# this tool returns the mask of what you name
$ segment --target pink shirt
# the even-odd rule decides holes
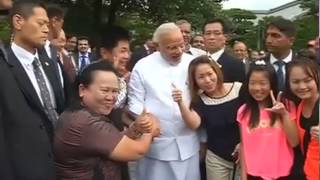
[[[284,131],[281,127],[281,122],[277,121],[271,128],[271,117],[268,112],[264,109],[260,109],[260,121],[258,126],[254,129],[250,129],[248,124],[250,116],[250,112],[243,116],[242,115],[246,105],[242,105],[238,110],[237,119],[240,125],[245,164],[247,169],[247,173],[253,176],[259,176],[266,180],[272,180],[281,177],[289,175],[293,162],[293,150],[288,142],[287,137]],[[291,119],[294,120],[296,119],[295,107],[290,114]]]

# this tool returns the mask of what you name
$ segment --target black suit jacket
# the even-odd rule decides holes
[[[220,57],[217,62],[222,66],[221,68],[223,72],[225,82],[232,82],[236,81],[240,82],[244,82],[245,78],[245,70],[242,62],[234,57],[224,52]]]
[[[53,58],[49,58],[49,57],[44,47],[38,49],[39,56],[41,56],[44,61],[41,61],[42,65],[42,66],[46,66],[44,62],[50,62],[52,65],[51,71],[53,70],[55,75],[58,80],[59,81],[55,82],[55,87],[59,87],[59,96],[59,100],[60,98],[59,105],[57,102],[57,107],[58,107],[57,111],[59,114],[62,113],[65,108],[70,102],[71,97],[72,99],[73,93],[73,86],[69,77],[67,71],[58,58],[57,48],[50,46],[51,56]],[[62,75],[61,77],[59,69],[60,68]],[[61,78],[63,82],[63,84],[61,84],[61,83]]]
[[[6,179],[11,180],[14,178],[13,169],[10,167],[12,166],[10,161],[9,154],[7,153],[11,152],[6,148],[7,144],[6,133],[5,134],[6,127],[4,126],[5,124],[5,115],[2,111],[4,109],[0,108],[0,179]],[[0,73],[10,73],[9,69],[7,65],[7,55],[1,40],[0,41]],[[0,85],[0,107],[3,107],[2,106],[2,101],[3,99],[2,94],[3,86],[2,75],[0,78],[1,87]]]
[[[7,154],[5,159],[0,158],[0,179],[11,180],[11,179],[20,180],[55,180],[55,169],[52,151],[53,127],[45,112],[33,86],[21,64],[10,48],[7,50],[8,56],[8,61],[0,60],[0,100],[0,152]],[[56,85],[57,80],[52,67],[52,63],[48,62],[39,52],[39,58],[44,65],[43,68],[53,88],[55,95],[57,104],[63,102],[59,94],[60,91]],[[6,167],[6,172],[2,169]]]
[[[60,67],[62,71],[62,77],[61,78],[58,69],[57,69],[60,65],[58,64],[57,55],[53,56],[54,58],[50,59],[47,54],[44,48],[38,50],[38,54],[43,68],[52,86],[55,95],[55,99],[57,108],[58,115],[62,113],[66,105],[65,94],[66,94],[62,85],[61,82],[60,78],[64,79],[64,87],[68,82],[68,81],[64,74],[63,67]],[[68,84],[67,87],[69,86]]]

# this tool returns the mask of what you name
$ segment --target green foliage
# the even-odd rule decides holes
[[[316,38],[318,34],[318,22],[316,18],[311,16],[307,16],[309,17],[304,17],[293,22],[296,24],[297,30],[297,34],[296,39],[294,45],[294,49],[299,49],[306,48],[307,43],[308,41]]]
[[[251,21],[255,19],[256,19],[256,15],[249,11],[241,9],[229,9],[223,11],[225,15],[224,16],[229,20],[232,25],[231,28],[232,28],[231,41],[231,45],[233,41],[242,41],[246,43],[248,47],[256,47],[256,43],[258,35],[257,32],[258,28],[253,25],[255,24]]]
[[[169,0],[155,0],[151,1],[147,8],[138,13],[136,12],[131,12],[125,13],[124,18],[129,22],[135,22],[128,25],[128,27],[135,30],[134,39],[133,44],[142,44],[148,38],[150,38],[155,28],[162,23],[167,22],[174,22],[180,19],[184,19],[189,21],[192,25],[195,32],[200,32],[205,21],[216,16],[221,12],[221,8],[220,1],[212,0],[179,0],[175,1]]]
[[[6,21],[0,21],[0,39],[4,40],[5,41],[9,41],[10,39],[10,26],[8,22]]]
[[[225,14],[230,18],[231,18],[232,22],[235,23],[247,22],[248,20],[252,20],[256,19],[256,15],[254,14],[250,11],[245,10],[241,9],[233,8],[235,9],[231,9],[225,10]]]
[[[298,0],[301,2],[301,6],[300,7],[304,9],[308,9],[308,15],[315,15],[317,12],[318,14],[319,4],[318,0]]]
[[[99,35],[102,27],[106,24],[118,24],[128,28],[132,32],[133,38],[133,46],[143,44],[146,39],[151,37],[156,27],[162,23],[171,21],[172,22],[182,19],[186,19],[192,24],[194,32],[200,32],[205,21],[220,16],[232,24],[233,33],[231,35],[231,40],[240,40],[246,42],[248,46],[254,49],[263,48],[263,41],[267,22],[275,17],[267,17],[259,21],[256,26],[251,21],[257,17],[251,12],[246,10],[238,9],[222,10],[221,2],[225,0],[44,0],[49,3],[58,3],[67,10],[64,28],[66,32],[78,35],[86,35],[94,39],[99,39]],[[297,26],[298,34],[294,48],[303,48],[308,40],[313,39],[317,34],[317,30],[316,13],[318,8],[315,4],[316,0],[301,0],[301,7],[309,10],[308,14],[294,22]],[[0,25],[0,38],[8,38],[10,34],[9,25],[1,20]]]

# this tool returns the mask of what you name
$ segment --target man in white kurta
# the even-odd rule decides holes
[[[141,114],[144,108],[149,112],[153,114],[159,119],[161,131],[160,137],[154,139],[149,151],[137,164],[136,179],[139,180],[200,180],[199,169],[199,140],[196,131],[188,128],[181,116],[179,108],[177,104],[172,97],[173,84],[184,92],[185,99],[190,99],[187,83],[188,69],[189,64],[194,57],[183,52],[183,37],[178,27],[172,23],[166,23],[158,27],[154,35],[154,41],[158,43],[158,51],[140,60],[135,66],[130,77],[128,93],[128,108],[130,112],[136,115]]]

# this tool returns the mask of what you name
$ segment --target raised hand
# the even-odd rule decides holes
[[[271,108],[267,108],[266,110],[277,114],[283,116],[283,115],[287,115],[288,113],[288,112],[285,107],[283,103],[281,101],[282,92],[280,91],[277,96],[277,98],[275,98],[272,89],[270,92],[270,95],[273,105]]]
[[[172,83],[173,91],[172,89],[172,94],[173,100],[179,104],[180,102],[181,104],[182,98],[182,94],[183,94],[181,90],[176,87],[175,84]]]

